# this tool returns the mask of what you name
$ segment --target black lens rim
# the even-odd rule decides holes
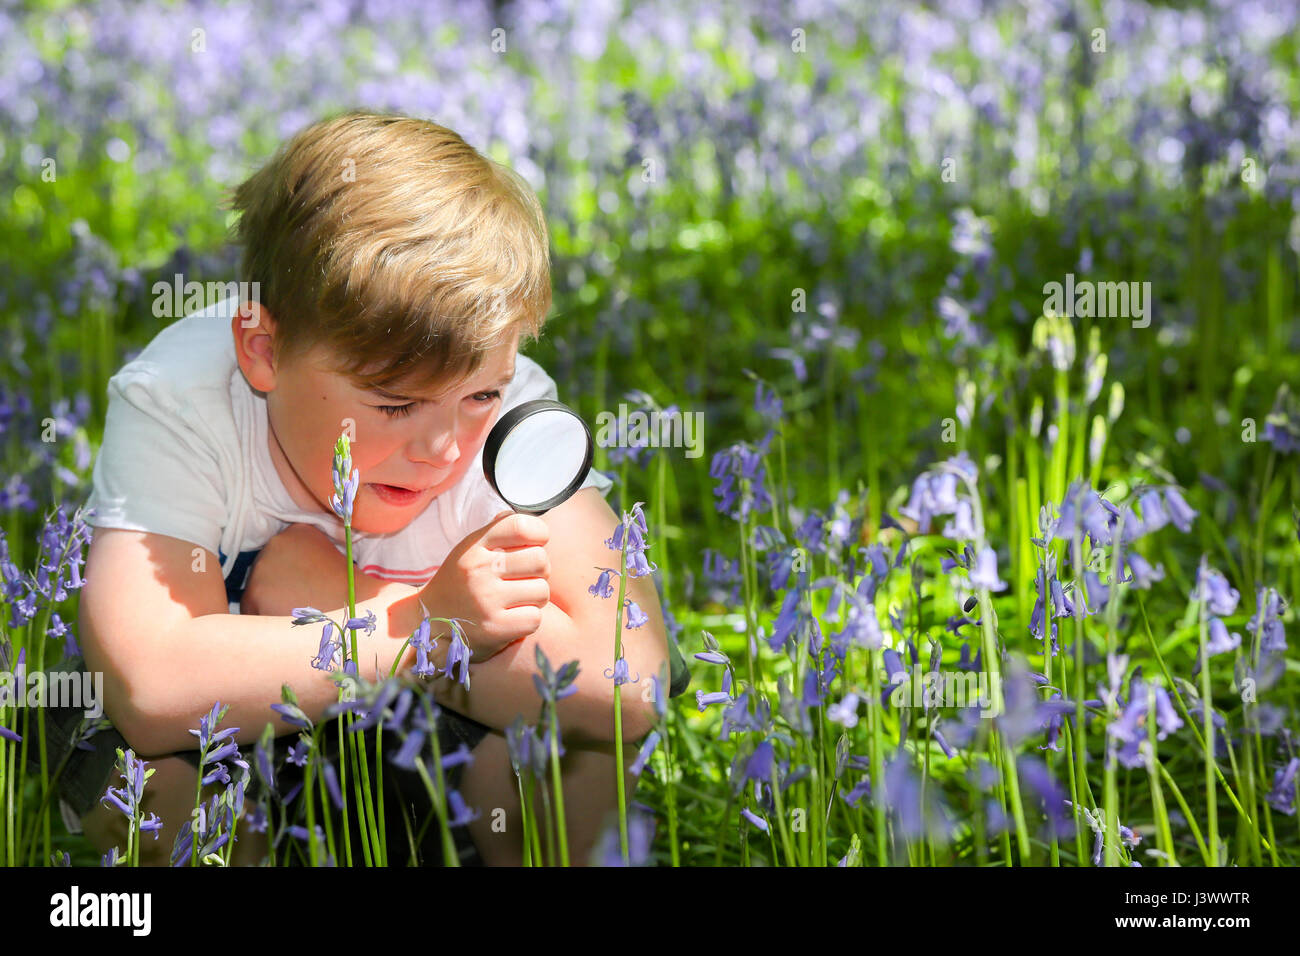
[[[540,515],[562,503],[575,493],[586,479],[594,457],[594,442],[590,429],[584,419],[571,408],[563,403],[548,399],[538,399],[522,403],[505,412],[491,430],[483,448],[483,466],[485,477],[497,495],[518,513]],[[497,455],[506,436],[523,420],[541,412],[555,410],[569,413],[582,425],[586,438],[586,447],[583,464],[571,482],[561,492],[541,503],[530,506],[520,506],[508,500],[501,494],[495,478],[495,468]]]

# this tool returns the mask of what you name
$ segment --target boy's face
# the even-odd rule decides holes
[[[334,514],[329,500],[334,493],[332,470],[335,443],[346,430],[349,434],[353,468],[360,473],[352,520],[354,530],[382,534],[405,528],[438,495],[454,486],[466,473],[500,414],[505,387],[514,376],[518,336],[488,354],[480,371],[455,388],[431,395],[390,385],[391,395],[362,389],[331,369],[328,353],[319,348],[276,369],[269,362],[269,337],[258,328],[242,329],[237,315],[233,323],[240,363],[252,386],[267,394],[271,455],[288,492],[301,507]],[[238,346],[243,339],[247,353]]]

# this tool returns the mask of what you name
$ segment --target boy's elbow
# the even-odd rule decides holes
[[[166,704],[158,699],[157,692],[148,682],[126,684],[106,673],[103,698],[103,713],[138,758],[149,759],[173,752],[176,748],[167,744],[163,730],[165,725],[160,716],[166,711]]]

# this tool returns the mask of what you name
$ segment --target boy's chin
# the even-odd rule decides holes
[[[353,512],[352,530],[369,534],[386,534],[401,530],[406,527],[412,522],[419,512],[415,508],[406,513],[398,512],[377,515],[371,512],[363,513],[360,508]]]
[[[410,507],[395,507],[380,501],[360,501],[355,504],[352,521],[352,530],[372,534],[385,534],[402,530],[411,524],[414,519],[426,509],[433,499],[431,498],[421,503],[417,503]]]

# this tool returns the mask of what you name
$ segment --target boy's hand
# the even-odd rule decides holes
[[[431,616],[462,619],[466,640],[471,649],[471,663],[483,662],[510,644],[535,632],[541,626],[542,610],[550,601],[550,560],[543,546],[549,541],[549,528],[540,518],[505,510],[494,516],[488,524],[459,541],[422,592],[422,598]]]

